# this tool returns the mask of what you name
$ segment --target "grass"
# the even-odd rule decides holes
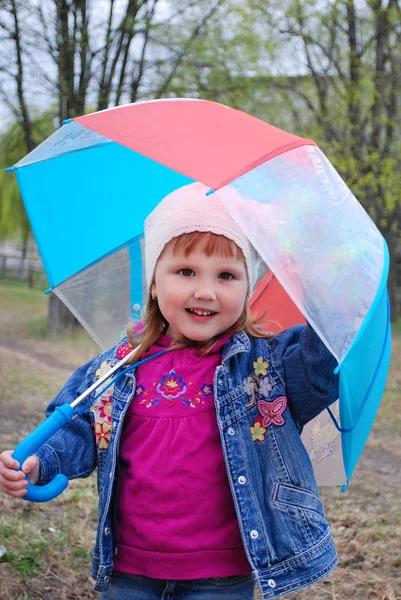
[[[400,508],[401,486],[401,321],[394,327],[392,364],[385,394],[364,453],[345,495],[336,488],[322,488],[321,492],[340,558],[340,565],[329,577],[309,588],[288,596],[292,600],[401,600],[401,519]],[[95,475],[87,479],[73,481],[60,497],[47,504],[31,504],[0,495],[0,546],[7,548],[0,560],[0,599],[10,600],[97,600],[90,578],[90,557],[95,537],[97,500]],[[47,337],[42,329],[46,315],[46,297],[36,290],[27,290],[20,287],[0,286],[1,305],[0,323],[12,322],[9,337],[13,346],[0,345],[0,399],[2,448],[12,448],[43,419],[45,406],[60,388],[73,369],[98,351],[83,331],[75,335]]]

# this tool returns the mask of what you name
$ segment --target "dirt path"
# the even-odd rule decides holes
[[[55,356],[42,352],[36,350],[34,354],[27,351],[24,342],[5,337],[0,337],[0,348],[8,351],[18,357],[24,360],[34,360],[51,369],[67,371],[70,373],[76,369],[78,365],[58,360]]]

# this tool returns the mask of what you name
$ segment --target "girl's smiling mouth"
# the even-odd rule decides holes
[[[217,312],[209,310],[194,308],[186,308],[185,310],[192,316],[195,318],[198,317],[204,318],[213,316],[217,314]]]

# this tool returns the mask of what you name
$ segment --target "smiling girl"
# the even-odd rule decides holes
[[[338,379],[333,373],[336,362],[310,326],[296,326],[274,337],[259,330],[249,315],[248,298],[256,281],[259,261],[255,251],[216,194],[206,195],[207,187],[195,182],[168,195],[145,221],[145,255],[148,302],[136,358],[149,360],[119,380],[69,427],[61,431],[24,463],[23,469],[32,483],[45,484],[59,471],[71,478],[87,476],[98,466],[99,500],[98,532],[93,558],[93,575],[102,600],[134,599],[139,600],[252,600],[256,582],[264,598],[277,598],[312,584],[329,573],[337,563],[336,552],[317,489],[310,460],[299,436],[304,425],[338,398]],[[75,372],[48,409],[73,400],[137,344],[131,333],[114,348],[92,359]],[[10,496],[23,497],[26,483],[9,451],[0,455],[0,485]]]

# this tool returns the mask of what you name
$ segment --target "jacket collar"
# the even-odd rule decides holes
[[[240,331],[228,340],[226,344],[223,349],[222,362],[226,362],[233,356],[240,353],[245,352],[249,352],[251,348],[250,340],[248,336],[244,331]]]
[[[225,345],[224,345],[222,357],[222,362],[228,361],[231,357],[237,354],[244,352],[249,352],[251,348],[251,344],[248,336],[244,331],[240,331],[229,339]],[[117,356],[118,351],[127,348],[127,352],[130,348],[129,347],[128,338],[123,338],[114,350],[113,357],[116,361],[122,359]]]

